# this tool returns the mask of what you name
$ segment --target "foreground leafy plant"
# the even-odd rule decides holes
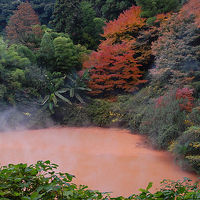
[[[164,180],[162,183],[162,187],[158,192],[152,193],[149,191],[153,184],[150,182],[146,189],[140,189],[140,194],[136,195],[134,194],[128,198],[122,197],[111,198],[109,193],[103,193],[96,191],[89,190],[87,186],[82,185],[78,186],[72,183],[74,176],[67,173],[56,173],[58,166],[59,165],[53,164],[49,161],[41,162],[43,161],[38,161],[35,165],[19,164],[16,165],[12,164],[0,168],[0,200],[40,200],[38,199],[46,200],[51,200],[55,199],[60,200],[92,200],[92,199],[96,200],[100,199],[105,200],[111,199],[116,200],[126,200],[130,199],[137,200],[147,199],[152,200],[196,200],[200,198],[200,190],[199,183],[191,184],[191,180],[186,178],[182,181],[176,181]]]
[[[4,166],[0,168],[0,194],[1,200],[36,200],[40,199],[44,200],[63,199],[61,200],[71,199],[69,200],[76,199],[106,199],[106,194],[97,191],[87,190],[88,187],[82,185],[78,186],[72,183],[71,182],[74,176],[67,173],[56,173],[55,170],[57,169],[58,165],[50,163],[50,161],[41,162],[43,161],[38,161],[35,165],[19,164],[16,165],[10,164],[8,166]]]

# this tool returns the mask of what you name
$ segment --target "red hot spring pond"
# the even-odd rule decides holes
[[[145,188],[149,182],[154,182],[153,190],[159,187],[160,181],[164,179],[181,180],[185,177],[196,179],[195,175],[181,170],[174,162],[173,158],[168,152],[156,151],[147,146],[145,142],[145,138],[139,135],[133,135],[127,130],[122,129],[86,128],[54,128],[39,130],[0,133],[0,164],[5,165],[12,163],[16,164],[21,162],[31,164],[35,163],[39,160],[48,160],[59,165],[59,171],[71,173],[76,176],[75,183],[88,185],[90,189],[95,189],[106,192],[113,192],[113,196],[123,195],[127,196],[133,193],[138,193],[138,188]]]

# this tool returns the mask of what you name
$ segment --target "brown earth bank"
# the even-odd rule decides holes
[[[161,180],[166,179],[178,180],[187,177],[193,180],[198,179],[195,175],[182,170],[174,163],[174,159],[170,153],[161,151],[157,151],[146,145],[146,139],[140,135],[130,134],[129,130],[109,128],[79,128],[67,127],[63,128],[52,128],[39,130],[35,130],[0,133],[0,165],[6,165],[10,163],[16,164],[21,162],[30,164],[35,163],[39,160],[48,160],[59,165],[59,171],[71,173],[77,177],[74,182],[78,184],[84,184],[89,186],[89,188],[106,192],[113,192],[114,196],[122,195],[127,196],[133,193],[138,193],[138,188],[145,188],[149,182],[154,182],[153,190],[159,187]]]

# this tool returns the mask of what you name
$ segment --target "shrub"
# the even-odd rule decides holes
[[[89,104],[88,105],[86,109],[89,117],[90,118],[93,125],[104,127],[105,126],[109,126],[112,122],[113,117],[110,115],[111,107],[111,103],[105,100],[95,99]]]
[[[189,113],[188,118],[188,119],[192,124],[200,126],[200,105],[198,106],[194,108],[193,108],[191,113]]]
[[[113,110],[121,115],[120,122],[121,125],[129,129],[134,132],[139,130],[140,124],[143,118],[145,112],[148,107],[150,99],[156,97],[154,96],[158,96],[161,91],[157,88],[156,87],[154,88],[150,86],[149,86],[142,89],[135,94],[133,95],[126,95],[120,96],[119,95],[118,100],[115,104],[114,102]]]
[[[183,126],[183,122],[185,118],[186,117],[184,112],[182,112],[179,106],[179,102],[176,98],[175,93],[176,92],[172,91],[163,96],[162,99],[161,104],[156,104],[156,102],[155,101],[148,105],[140,126],[140,132],[143,133],[148,134],[150,139],[151,139],[154,146],[161,149],[166,149],[172,141],[178,137],[182,131],[184,131],[185,127]]]
[[[87,126],[91,124],[90,119],[87,112],[86,107],[85,105],[78,104],[68,105],[70,104],[66,104],[59,107],[55,110],[55,113],[53,117],[55,120],[64,125],[75,126]]]
[[[61,199],[65,200],[72,199],[105,199],[103,195],[97,191],[88,190],[86,186],[78,186],[72,183],[71,182],[74,176],[67,173],[56,173],[55,171],[59,165],[49,163],[50,161],[43,162],[38,160],[37,164],[28,166],[27,164],[16,164],[18,165],[9,164],[8,166],[4,166],[0,168],[0,185],[1,189],[0,193],[1,199],[8,200],[23,200],[21,199],[28,200],[32,200],[41,199],[45,200],[54,199]]]
[[[190,179],[184,178],[184,181],[176,181],[164,180],[161,184],[162,187],[154,193],[149,192],[153,184],[149,183],[145,189],[140,189],[140,194],[134,194],[127,198],[123,197],[115,197],[111,198],[109,193],[102,193],[98,191],[89,190],[87,186],[83,185],[78,186],[72,182],[74,176],[70,174],[57,172],[58,165],[50,163],[50,161],[38,161],[35,165],[19,164],[16,165],[12,164],[0,168],[0,185],[1,189],[0,194],[2,200],[40,200],[38,199],[47,200],[56,200],[54,199],[63,200],[76,200],[80,199],[89,200],[106,200],[110,199],[117,200],[126,200],[130,199],[135,200],[159,200],[164,199],[168,200],[177,199],[183,200],[190,199],[195,200],[199,199],[200,195],[199,182],[192,184]]]
[[[200,133],[200,127],[198,126],[192,126],[181,135],[180,136],[177,140],[173,149],[173,153],[176,155],[178,159],[182,158],[186,159],[185,160],[192,168],[194,170],[198,173],[200,173]]]

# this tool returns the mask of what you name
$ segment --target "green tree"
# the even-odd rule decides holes
[[[16,49],[15,45],[8,47],[8,46],[1,38],[0,40],[0,80],[1,100],[2,100],[8,103],[14,104],[16,99],[16,97],[19,93],[23,92],[24,87],[23,89],[22,87],[25,82],[25,69],[31,64],[30,60],[26,57],[24,56],[20,56]]]
[[[75,46],[70,38],[62,37],[58,37],[53,40],[53,44],[55,49],[56,65],[56,68],[53,69],[56,71],[60,71],[66,73],[72,70],[73,69],[77,68],[79,64],[78,59],[78,54]]]
[[[81,19],[80,12],[80,0],[56,0],[56,2],[53,15],[53,19],[52,23],[57,31],[60,32],[65,32],[76,37],[76,33],[77,35],[79,28],[80,30],[80,23]]]
[[[148,18],[156,16],[157,14],[170,12],[171,11],[175,11],[178,7],[180,4],[179,0],[136,0],[137,5],[142,7],[142,11],[143,11],[141,14],[142,17]]]
[[[100,40],[103,39],[103,38],[99,35],[103,33],[103,27],[105,24],[103,19],[99,18],[96,17],[96,15],[95,11],[92,7],[92,5],[90,2],[84,1],[80,4],[81,15],[82,17],[80,27],[81,25],[81,29],[80,31],[81,33],[78,42],[79,43],[85,46],[90,49],[96,49],[98,46]]]
[[[55,31],[68,33],[74,42],[75,44],[79,44],[84,45],[89,49],[93,49],[97,48],[100,39],[102,39],[100,35],[103,32],[104,20],[100,18],[97,18],[96,15],[95,11],[93,8],[91,3],[87,1],[82,1],[78,0],[74,1],[70,0],[65,1],[61,0],[57,0],[56,3],[54,13],[54,19],[52,22],[56,30]]]
[[[96,12],[98,17],[102,17],[108,20],[112,20],[117,18],[120,14],[121,13],[125,10],[126,10],[133,5],[136,5],[135,0],[120,0],[122,1],[114,0],[90,0],[90,3],[91,1]]]
[[[56,62],[55,57],[55,52],[53,43],[53,39],[50,33],[48,32],[46,32],[43,36],[42,40],[41,41],[39,55],[38,61],[39,61],[40,66],[44,67],[49,70],[52,71],[54,66],[55,66]]]
[[[49,25],[49,22],[53,14],[54,6],[56,0],[29,0],[29,1],[31,4],[36,13],[40,16],[39,17],[41,24]]]
[[[20,1],[14,0],[1,0],[0,3],[0,24],[1,24],[0,28],[0,32],[2,32],[6,26],[9,19],[12,14],[13,16],[13,11],[17,9],[17,8],[20,3]]]

